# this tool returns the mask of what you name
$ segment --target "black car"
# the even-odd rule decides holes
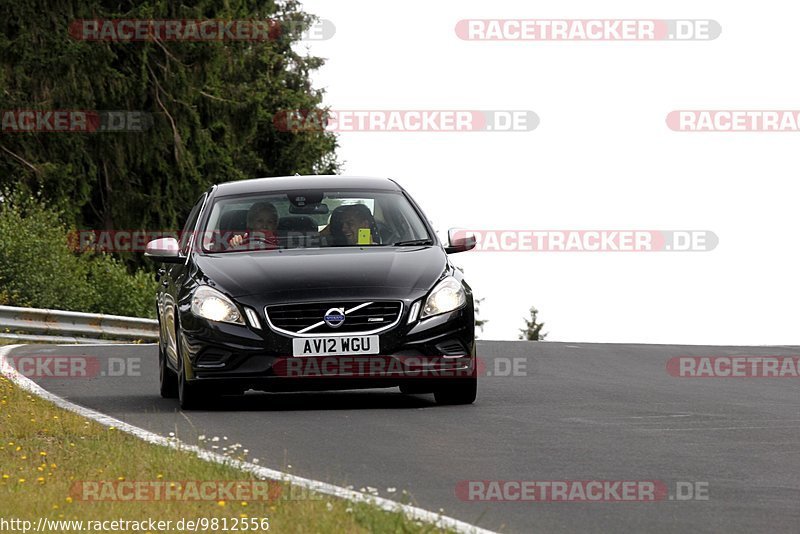
[[[196,202],[178,239],[164,238],[149,242],[146,256],[165,265],[157,272],[161,285],[157,297],[161,396],[180,399],[181,408],[190,409],[221,395],[238,395],[250,389],[266,391],[298,391],[398,387],[405,393],[433,393],[439,404],[470,404],[476,399],[477,377],[473,295],[460,270],[451,265],[447,254],[473,249],[476,240],[451,231],[448,245],[441,244],[427,218],[407,192],[390,179],[331,176],[298,176],[237,181],[213,186]]]

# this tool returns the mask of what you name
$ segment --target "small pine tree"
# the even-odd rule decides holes
[[[548,335],[540,333],[545,323],[538,323],[537,318],[538,310],[534,307],[530,307],[530,319],[524,319],[526,327],[520,330],[519,340],[536,341],[541,341]]]
[[[475,327],[478,328],[483,332],[484,325],[489,321],[484,319],[479,319],[479,305],[486,299],[475,299],[474,303],[474,307]]]

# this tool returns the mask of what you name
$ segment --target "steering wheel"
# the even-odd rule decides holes
[[[278,248],[277,240],[271,240],[260,236],[248,235],[237,245],[233,245],[232,248],[245,248],[249,245],[256,244],[264,245],[260,248]]]
[[[258,243],[270,248],[278,248],[277,238],[275,237],[270,238],[259,236],[248,235],[242,242],[242,244],[254,244]]]

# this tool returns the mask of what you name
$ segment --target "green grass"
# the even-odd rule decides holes
[[[78,481],[163,481],[181,484],[185,481],[245,481],[258,480],[252,475],[227,465],[205,462],[188,452],[146,443],[128,434],[103,426],[60,408],[19,388],[0,374],[0,518],[16,518],[33,521],[34,527],[40,516],[55,520],[172,520],[204,518],[269,518],[270,532],[342,532],[353,533],[386,532],[400,533],[439,532],[437,528],[410,520],[401,514],[385,512],[367,504],[355,504],[321,495],[308,495],[280,483],[270,489],[270,498],[250,501],[130,501],[92,502],[76,497],[71,488]]]

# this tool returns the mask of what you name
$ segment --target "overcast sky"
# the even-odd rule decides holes
[[[480,316],[489,320],[482,339],[514,339],[531,304],[537,307],[551,341],[723,344],[795,344],[800,343],[797,239],[798,219],[798,132],[694,133],[670,131],[665,120],[669,111],[687,109],[800,110],[800,73],[793,58],[797,49],[796,5],[783,2],[748,3],[675,1],[656,5],[633,1],[435,1],[408,0],[401,2],[306,0],[306,10],[334,23],[337,32],[331,40],[308,43],[311,53],[327,58],[327,63],[314,77],[317,86],[327,89],[325,103],[335,110],[440,109],[533,110],[542,121],[534,131],[425,133],[347,132],[339,135],[345,174],[393,177],[416,198],[441,231],[458,226],[479,229],[571,229],[710,230],[719,237],[719,245],[711,252],[592,253],[588,252],[474,252],[451,256],[463,268],[477,296],[485,299]],[[720,37],[711,41],[607,42],[496,42],[460,40],[454,31],[457,21],[468,18],[581,19],[715,19],[723,27]]]

